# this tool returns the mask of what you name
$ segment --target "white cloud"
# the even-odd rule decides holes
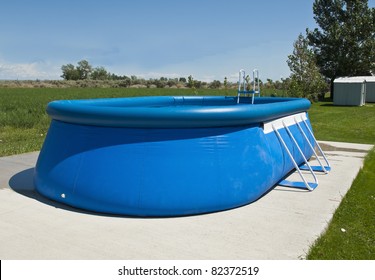
[[[55,66],[45,62],[41,61],[29,63],[12,63],[0,61],[0,79],[5,80],[14,80],[16,79],[23,80],[42,79],[40,80],[49,79],[58,79],[60,74],[59,73],[59,67],[55,67]]]
[[[270,78],[274,80],[278,80],[282,77],[289,77],[289,70],[286,62],[286,58],[290,47],[284,42],[275,42],[274,44],[268,43],[261,44],[262,52],[258,51],[259,46],[256,45],[237,48],[230,51],[198,58],[194,60],[181,62],[181,63],[168,64],[158,68],[154,72],[163,73],[180,73],[182,77],[186,77],[192,75],[194,79],[210,82],[216,80],[223,81],[226,76],[229,82],[237,82],[239,69],[245,69],[247,74],[252,77],[252,72],[254,68],[259,69],[260,79],[263,80]]]

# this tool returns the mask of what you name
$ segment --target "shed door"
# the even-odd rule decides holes
[[[366,82],[365,80],[362,84],[361,91],[361,101],[360,106],[364,105],[365,104],[366,96]]]

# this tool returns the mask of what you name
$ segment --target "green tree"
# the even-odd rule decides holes
[[[193,90],[194,89],[200,89],[202,86],[207,85],[207,84],[208,83],[197,80],[192,81],[194,82]],[[196,91],[195,93],[197,94],[198,92]]]
[[[312,31],[307,29],[307,37],[311,45],[316,56],[316,61],[322,74],[331,80],[331,95],[333,87],[333,81],[336,77],[345,76],[368,75],[375,70],[375,8],[368,8],[368,0],[315,0],[313,6],[314,18],[320,29],[316,28]]]
[[[267,81],[265,85],[266,88],[270,88],[271,89],[275,87],[274,84],[273,80],[269,78],[267,78]]]
[[[178,82],[178,79],[176,78],[169,78],[167,84],[169,87],[176,86]]]
[[[251,83],[251,79],[249,75],[246,75],[245,79],[246,83],[246,90],[249,90],[247,91],[251,90],[251,85],[252,87]]]
[[[191,74],[190,76],[189,74],[188,78],[188,82],[187,86],[190,88],[195,88],[195,82]]]
[[[72,64],[63,65],[61,68],[63,74],[60,76],[66,80],[84,80],[90,78],[91,72],[93,71],[92,67],[87,60],[83,60],[79,61],[76,67]]]
[[[220,88],[221,84],[221,82],[217,80],[213,80],[215,81],[211,82],[209,87],[213,89],[216,89]]]
[[[224,79],[224,80],[223,84],[225,89],[227,90],[228,88],[228,81],[226,76]]]
[[[289,90],[288,90],[290,95],[300,97],[304,97],[316,101],[319,99],[322,99],[327,88],[327,85],[316,64],[315,56],[313,52],[309,47],[308,41],[301,33],[293,44],[294,48],[293,53],[288,56],[287,62],[291,72]]]
[[[61,67],[62,73],[61,77],[66,80],[78,80],[80,79],[80,75],[78,71],[75,66],[71,64],[66,64],[68,65],[64,65]]]
[[[89,78],[92,71],[92,67],[87,60],[82,60],[78,62],[78,64],[77,69],[81,80],[84,80]]]
[[[111,75],[104,67],[97,67],[93,69],[91,73],[90,78],[94,80],[106,80],[110,79]]]

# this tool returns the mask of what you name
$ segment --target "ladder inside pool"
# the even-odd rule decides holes
[[[241,103],[240,102],[240,94],[244,94],[248,96],[252,95],[251,104],[254,104],[254,96],[257,94],[259,98],[260,94],[260,88],[259,71],[256,69],[253,70],[252,90],[248,89],[248,87],[250,84],[250,78],[248,74],[246,77],[245,70],[241,69],[239,72],[238,90],[237,95],[237,104]]]
[[[304,161],[304,165],[298,165],[290,150],[286,144],[277,127],[272,123],[272,129],[276,134],[282,146],[285,150],[292,161],[295,168],[303,181],[297,181],[281,180],[277,185],[288,187],[292,187],[297,188],[306,189],[310,191],[314,190],[318,185],[318,180],[314,172],[322,172],[326,174],[331,170],[331,167],[326,156],[318,143],[305,119],[300,115],[300,121],[294,116],[294,122],[297,126],[303,137],[308,144],[317,160],[319,164],[318,166],[311,166],[302,151],[291,131],[284,121],[282,121],[282,125],[285,129],[291,140],[293,144],[297,149],[299,153],[302,157]],[[315,182],[308,182],[302,172],[302,170],[306,170],[310,172]],[[306,129],[306,130],[313,140],[311,142],[304,131],[301,126],[302,122]],[[323,164],[317,152],[314,147],[320,152],[320,156],[323,158],[327,165],[323,165]]]

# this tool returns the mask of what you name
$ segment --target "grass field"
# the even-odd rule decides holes
[[[235,95],[236,91],[201,89],[197,91],[189,89],[152,89],[76,88],[58,89],[42,88],[38,89],[0,88],[0,156],[10,155],[39,150],[43,142],[49,126],[50,120],[45,111],[48,102],[59,99],[96,98],[156,95]],[[311,249],[307,259],[375,259],[375,150],[373,149],[366,159],[364,168],[360,172],[349,191],[338,208],[326,233],[322,235]],[[309,114],[316,137],[320,140],[360,143],[375,144],[375,104],[371,104],[361,107],[347,107],[333,106],[329,101],[312,104]],[[341,227],[347,230],[345,235],[342,234]],[[277,96],[282,96],[284,92],[278,92]],[[266,95],[272,94],[269,91]]]

